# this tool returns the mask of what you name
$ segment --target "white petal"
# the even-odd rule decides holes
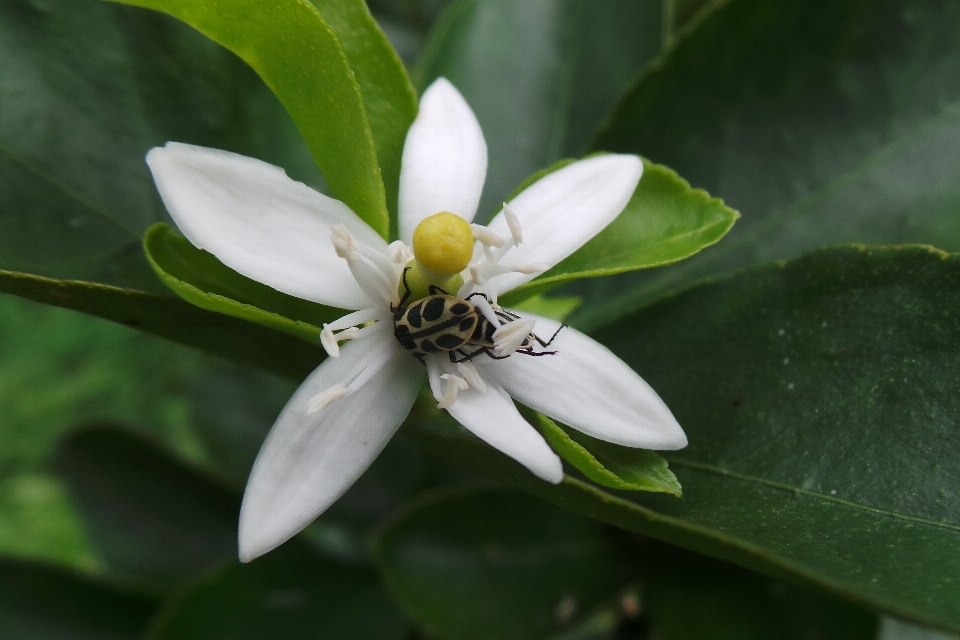
[[[650,449],[671,450],[683,448],[687,443],[686,436],[669,409],[652,388],[625,363],[606,348],[587,336],[567,326],[547,349],[558,353],[536,357],[515,354],[504,360],[475,359],[477,366],[493,377],[515,398],[527,406],[596,438],[625,446]],[[535,333],[544,340],[548,340],[561,325],[555,320],[529,314],[523,315],[537,318]]]
[[[421,99],[418,114],[407,135],[403,152],[399,191],[399,238],[410,245],[414,230],[421,220],[438,212],[447,211],[457,214],[470,222],[476,214],[487,170],[487,149],[479,123],[463,97],[449,81],[440,77],[424,93]]]
[[[383,448],[409,412],[423,379],[423,367],[406,352],[400,352],[373,377],[355,392],[312,414],[307,414],[307,404],[318,394],[341,381],[349,372],[391,346],[392,334],[386,332],[344,345],[340,358],[329,358],[308,377],[289,401],[263,444],[248,481],[240,516],[239,537],[240,559],[247,562],[271,550],[297,533],[342,495],[368,467]]]
[[[503,260],[504,264],[530,264],[541,263],[549,269],[573,253],[603,229],[619,215],[630,199],[642,175],[643,163],[637,156],[608,154],[577,161],[540,179],[508,203],[520,221],[524,242],[509,252]],[[509,273],[490,279],[494,287],[502,294],[534,278],[534,274]],[[492,232],[503,237],[510,237],[511,231],[502,211],[487,225]]]
[[[340,308],[359,309],[371,304],[357,285],[344,260],[337,257],[331,241],[331,225],[343,223],[358,241],[380,249],[386,249],[386,242],[345,205],[289,178],[282,169],[261,161],[229,152],[172,142],[163,147],[151,149],[146,158],[163,201],[180,230],[196,246],[211,252],[225,264],[243,275],[291,295]]]
[[[546,481],[557,484],[563,480],[562,462],[535,428],[525,421],[508,395],[490,376],[484,376],[484,391],[474,387],[458,392],[456,401],[446,410],[460,423],[477,436],[495,448],[509,456]],[[457,372],[449,362],[443,362],[443,369],[450,374]]]

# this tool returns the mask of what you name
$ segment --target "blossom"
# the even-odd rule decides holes
[[[247,562],[288,540],[340,497],[370,465],[408,414],[425,379],[439,405],[468,430],[548,482],[559,483],[563,477],[562,463],[537,430],[522,418],[512,399],[598,439],[629,447],[676,449],[686,446],[686,436],[662,400],[627,364],[589,337],[550,319],[521,313],[516,321],[501,323],[496,298],[526,282],[576,251],[622,212],[642,175],[643,165],[637,156],[608,154],[577,161],[543,177],[503,206],[488,226],[469,225],[464,267],[457,261],[457,296],[469,299],[496,329],[494,350],[457,364],[444,353],[415,357],[395,338],[393,309],[401,302],[404,271],[424,258],[413,234],[441,211],[459,216],[442,222],[441,234],[473,221],[486,174],[487,152],[480,126],[465,100],[449,82],[440,78],[424,94],[404,146],[399,194],[399,239],[390,245],[345,205],[287,177],[281,168],[233,153],[176,143],[152,150],[146,157],[163,201],[181,231],[195,246],[209,251],[234,270],[289,295],[352,311],[323,329],[321,343],[330,356],[306,378],[284,408],[262,446],[248,481],[240,517],[239,542],[241,559]],[[522,343],[532,331],[542,337],[557,336],[540,358],[523,352]]]

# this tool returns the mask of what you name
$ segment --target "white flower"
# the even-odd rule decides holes
[[[439,403],[462,425],[548,482],[559,483],[563,478],[562,463],[538,432],[521,417],[511,398],[594,437],[629,447],[676,450],[686,445],[685,435],[665,404],[641,378],[609,350],[572,328],[563,328],[548,349],[556,354],[536,357],[514,352],[534,325],[538,336],[551,337],[560,325],[551,319],[529,316],[504,326],[496,336],[496,355],[511,355],[499,361],[483,354],[466,363],[451,363],[446,354],[426,356],[426,367],[401,346],[393,334],[392,305],[398,304],[401,273],[412,255],[408,247],[419,222],[439,212],[453,212],[470,223],[477,210],[486,171],[486,146],[475,116],[454,86],[441,78],[426,91],[405,142],[399,193],[399,241],[389,245],[343,204],[288,178],[283,170],[260,161],[226,152],[176,143],[152,150],[146,158],[166,207],[187,239],[240,273],[290,295],[354,311],[323,329],[323,347],[332,355],[305,380],[283,410],[262,447],[248,481],[240,517],[239,540],[241,560],[248,561],[278,546],[303,528],[342,495],[368,467],[406,417],[425,378]],[[631,155],[602,155],[575,162],[540,179],[511,201],[486,227],[472,226],[477,241],[459,296],[483,291],[492,303],[485,306],[483,296],[472,297],[493,322],[495,299],[570,255],[614,219],[624,209],[642,173],[642,161]]]

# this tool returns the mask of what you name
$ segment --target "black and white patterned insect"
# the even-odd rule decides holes
[[[405,277],[409,266],[403,273],[405,293],[399,304],[393,309],[394,335],[401,345],[420,360],[427,354],[448,353],[450,361],[455,363],[469,361],[484,353],[494,359],[503,359],[510,356],[496,356],[493,335],[499,327],[490,322],[485,316],[470,300],[478,296],[490,304],[484,293],[474,293],[464,298],[456,297],[433,285],[429,287],[430,295],[418,300],[407,306],[406,302],[411,293]],[[533,356],[553,355],[556,351],[534,351],[535,343],[546,349],[566,325],[562,325],[547,342],[532,333],[528,334],[515,352]],[[498,308],[492,308],[502,325],[521,319],[517,315]]]

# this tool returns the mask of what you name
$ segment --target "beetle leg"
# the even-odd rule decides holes
[[[452,295],[443,289],[435,285],[430,284],[428,288],[429,293],[432,295],[437,295],[438,293],[446,295]]]
[[[549,346],[555,339],[559,333],[562,329],[568,326],[567,324],[563,323],[557,330],[549,340],[545,342],[533,333],[534,337],[541,346],[545,348]]]

